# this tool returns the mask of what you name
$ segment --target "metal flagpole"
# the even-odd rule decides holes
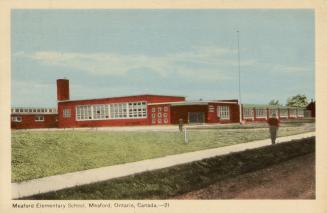
[[[240,63],[240,55],[239,34],[239,30],[237,30],[237,37],[238,53],[238,78],[239,82],[238,80],[239,97],[239,117],[240,117],[239,119],[241,125],[242,123],[242,105],[241,88],[241,80]]]

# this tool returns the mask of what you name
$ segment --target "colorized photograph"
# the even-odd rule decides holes
[[[313,9],[83,9],[11,9],[11,199],[16,200],[154,200],[297,199],[315,200],[316,196],[315,164],[315,14]],[[170,203],[159,204],[140,202],[138,207],[168,207]]]

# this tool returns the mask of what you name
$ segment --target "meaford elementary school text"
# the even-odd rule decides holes
[[[87,127],[124,126],[147,125],[163,125],[178,124],[181,118],[185,124],[198,123],[206,123],[210,124],[219,123],[237,123],[240,121],[239,104],[237,100],[186,101],[185,97],[177,96],[170,96],[149,94],[95,99],[75,100],[70,100],[69,89],[69,80],[65,79],[57,79],[57,108],[37,108],[17,107],[11,108],[11,129],[18,129],[43,128],[64,128]],[[275,113],[280,119],[290,119],[310,117],[316,116],[311,102],[307,108],[300,108],[266,105],[242,104],[242,120],[247,121],[265,121]]]

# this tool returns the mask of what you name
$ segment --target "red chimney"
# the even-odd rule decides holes
[[[57,101],[61,101],[68,100],[70,99],[69,94],[69,80],[67,79],[57,79]]]

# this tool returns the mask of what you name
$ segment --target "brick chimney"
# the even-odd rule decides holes
[[[69,94],[69,80],[67,79],[57,79],[57,101],[63,101],[68,100],[70,99]]]

